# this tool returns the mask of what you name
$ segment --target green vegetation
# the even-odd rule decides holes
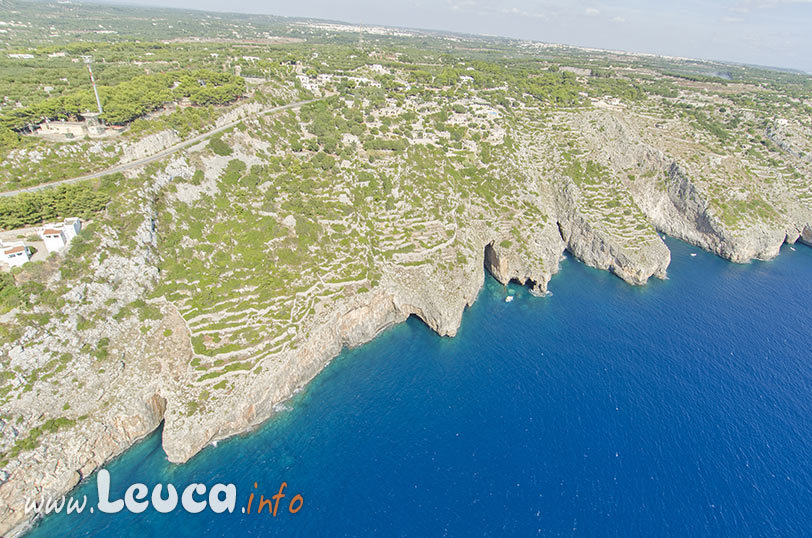
[[[577,160],[572,160],[566,167],[564,171],[566,175],[570,177],[577,185],[582,186],[590,184],[600,184],[602,175],[607,172],[604,167],[592,160],[588,160],[583,164]]]
[[[20,291],[15,284],[14,277],[9,273],[3,271],[0,275],[0,313],[4,313],[19,305],[21,300]]]
[[[182,138],[186,138],[193,133],[205,130],[219,116],[220,108],[212,106],[198,106],[179,109],[167,115],[149,119],[139,118],[133,121],[126,132],[126,136],[131,139],[135,139],[167,129],[174,131]]]
[[[50,189],[0,198],[0,229],[12,229],[67,217],[80,217],[86,220],[105,208],[110,199],[110,195],[95,188],[90,182],[65,185]]]
[[[46,434],[52,434],[57,432],[61,429],[68,428],[76,424],[76,420],[62,417],[52,418],[47,420],[40,426],[30,429],[26,437],[17,440],[7,454],[0,454],[0,461],[5,462],[10,458],[15,458],[20,452],[33,450],[39,446],[41,437]]]
[[[111,87],[102,86],[98,89],[104,112],[101,119],[108,123],[121,125],[132,121],[168,103],[180,101],[185,98],[196,105],[226,104],[245,94],[245,84],[242,77],[203,69],[194,71],[179,71],[139,76]],[[96,103],[91,89],[82,89],[71,93],[49,98],[23,108],[13,109],[0,115],[0,128],[21,130],[46,118],[53,120],[80,117],[87,111],[96,111]]]
[[[232,151],[230,147],[223,141],[221,137],[215,136],[210,139],[209,143],[209,147],[212,151],[214,153],[221,156],[226,156],[231,155]]]

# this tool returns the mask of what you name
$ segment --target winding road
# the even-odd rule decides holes
[[[0,192],[0,196],[7,197],[26,192],[33,192],[64,184],[68,184],[101,177],[107,175],[125,171],[145,165],[159,160],[178,151],[198,143],[235,126],[246,118],[243,117],[174,145],[150,156],[103,170],[80,176],[56,181],[16,190]],[[298,108],[321,99],[312,99],[274,107],[260,112],[257,116],[262,116],[286,110]]]

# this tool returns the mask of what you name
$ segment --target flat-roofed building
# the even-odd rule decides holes
[[[41,236],[49,253],[62,250],[81,230],[81,220],[78,218],[67,218],[63,223],[55,224],[51,223],[43,225],[39,232],[40,238]]]
[[[17,242],[5,243],[0,243],[4,259],[10,266],[21,266],[30,260],[31,256],[29,248],[21,241],[15,241]]]

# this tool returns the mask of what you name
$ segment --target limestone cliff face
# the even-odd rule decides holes
[[[379,288],[332,304],[330,310],[303,331],[307,336],[298,347],[276,358],[282,367],[263,370],[249,379],[249,385],[233,395],[230,400],[213,412],[189,416],[170,402],[167,408],[163,437],[163,446],[171,462],[185,462],[211,442],[250,430],[271,417],[277,404],[289,398],[320,372],[343,348],[357,346],[369,341],[386,328],[403,321],[410,315],[416,315],[439,335],[454,336],[461,322],[464,309],[473,303],[484,280],[483,260],[481,255],[456,274],[433,275],[418,267],[406,272],[398,271],[387,274]]]
[[[650,277],[665,278],[667,268],[670,262],[670,252],[652,228],[647,231],[641,237],[635,238],[638,243],[632,246],[623,245],[616,235],[601,229],[594,221],[590,221],[578,208],[573,185],[568,185],[563,189],[559,205],[559,224],[562,238],[571,253],[588,265],[611,272],[631,284],[644,285]]]
[[[566,247],[556,223],[551,222],[541,226],[539,233],[528,239],[528,247],[532,255],[518,251],[514,246],[501,236],[486,244],[484,254],[484,264],[489,273],[501,283],[505,285],[511,281],[515,281],[530,288],[532,292],[538,295],[544,295],[547,291],[547,283],[558,270],[558,262]]]
[[[265,370],[250,380],[250,384],[234,394],[230,401],[217,411],[202,415],[187,416],[183,409],[173,405],[171,400],[167,410],[162,443],[170,462],[185,462],[211,442],[250,430],[269,418],[274,412],[274,406],[287,399],[323,369],[325,365],[345,347],[354,347],[370,340],[387,327],[405,320],[415,308],[398,306],[392,294],[376,290],[337,305],[319,324],[308,328],[309,336],[301,347],[278,358],[283,367]],[[424,310],[432,314],[426,319],[441,319],[445,317],[455,317],[454,313],[434,311],[427,305]]]
[[[175,131],[167,129],[147,136],[134,143],[127,143],[121,144],[122,148],[122,163],[131,162],[152,155],[170,147],[175,144],[181,142],[181,138]]]
[[[4,523],[2,532],[5,537],[11,528],[26,520],[24,513],[24,500],[57,497],[66,493],[106,462],[119,455],[157,428],[163,417],[163,401],[158,395],[141,400],[136,396],[116,407],[116,413],[111,420],[84,423],[83,428],[56,434],[51,446],[43,446],[25,455],[0,489],[0,502],[4,508],[2,514]]]
[[[670,262],[670,252],[661,241],[652,243],[637,251],[620,247],[605,235],[597,231],[587,222],[579,222],[575,224],[570,220],[563,220],[561,225],[562,236],[567,244],[567,248],[576,258],[593,267],[609,271],[631,284],[638,285],[643,285],[653,276],[659,278],[665,278],[667,268]]]
[[[25,499],[56,498],[68,492],[82,480],[102,466],[128,449],[135,443],[155,430],[163,419],[166,401],[159,393],[159,380],[143,371],[122,372],[109,386],[109,394],[103,392],[98,396],[104,400],[106,396],[114,395],[109,412],[103,415],[85,419],[78,427],[56,434],[45,444],[30,452],[25,453],[11,469],[6,481],[0,487],[0,532],[4,536],[14,536],[24,531],[31,520],[24,512]],[[126,378],[127,391],[119,384]]]
[[[503,284],[513,280],[529,284],[534,291],[543,293],[565,247],[587,264],[611,271],[632,284],[643,284],[650,276],[664,277],[670,253],[661,242],[653,242],[638,250],[624,248],[576,212],[558,214],[558,222],[551,222],[535,243],[538,250],[533,255],[545,261],[532,263],[510,246],[501,246],[496,231],[484,227],[472,235],[485,242],[465,266],[451,274],[439,274],[424,268],[386,273],[379,288],[334,303],[330,309],[303,330],[299,347],[275,357],[276,368],[264,368],[254,375],[240,377],[240,388],[218,403],[217,410],[189,415],[186,408],[190,391],[194,391],[188,367],[188,333],[182,332],[183,320],[172,308],[165,309],[164,326],[174,326],[182,335],[173,352],[151,357],[146,352],[138,367],[123,367],[109,387],[109,399],[116,404],[105,414],[78,429],[59,434],[47,445],[25,456],[0,488],[0,502],[6,507],[0,520],[3,534],[11,536],[25,529],[24,499],[32,494],[58,495],[68,492],[81,480],[165,422],[162,443],[170,462],[186,462],[211,442],[251,430],[273,415],[275,406],[285,400],[317,375],[342,348],[363,345],[389,326],[403,321],[410,315],[416,315],[440,335],[455,336],[466,307],[472,304],[483,282],[485,268]],[[810,238],[808,226],[803,237]],[[165,346],[152,344],[156,350]]]
[[[812,226],[806,225],[803,229],[800,235],[800,241],[807,245],[812,246]]]
[[[793,243],[801,238],[812,217],[809,199],[808,180],[778,176],[760,177],[749,168],[739,155],[721,156],[708,154],[704,144],[673,144],[674,137],[660,126],[653,128],[645,120],[617,112],[591,111],[573,119],[585,146],[592,148],[590,155],[618,176],[636,204],[658,231],[698,246],[736,263],[744,263],[753,259],[770,259],[776,256],[784,242]],[[676,123],[677,135],[681,127]],[[801,162],[798,170],[805,170]]]
[[[592,229],[586,221],[576,219],[566,225],[568,232],[562,237],[560,222],[552,221],[540,226],[539,232],[526,247],[530,250],[520,253],[513,244],[503,244],[505,235],[504,227],[480,224],[474,225],[464,233],[476,247],[469,252],[469,262],[452,272],[442,272],[430,267],[386,268],[380,286],[373,290],[332,303],[327,311],[303,329],[302,333],[307,335],[296,348],[273,358],[279,367],[263,369],[248,378],[241,377],[247,384],[219,403],[217,409],[189,416],[185,409],[183,393],[187,388],[183,382],[165,383],[161,390],[167,401],[164,415],[163,446],[169,460],[178,463],[187,461],[210,443],[254,428],[272,416],[276,405],[287,399],[316,375],[345,347],[354,347],[369,341],[386,328],[415,315],[441,336],[454,336],[459,328],[465,308],[473,303],[483,283],[486,269],[501,282],[517,281],[529,285],[534,292],[543,294],[551,277],[558,269],[558,261],[567,247],[589,264],[612,271],[632,283],[641,284],[651,276],[664,277],[670,254],[660,241],[638,252],[620,247],[603,234]]]
[[[136,327],[124,325],[115,341],[127,342],[126,353],[96,379],[86,377],[82,391],[86,398],[75,398],[73,405],[99,406],[99,410],[78,422],[77,426],[55,434],[33,451],[25,452],[10,466],[7,480],[0,485],[0,535],[13,536],[25,529],[30,520],[24,513],[25,499],[57,497],[68,492],[81,480],[155,430],[164,419],[169,397],[173,397],[190,356],[191,350],[184,322],[175,309],[167,305],[162,312],[163,318],[152,334],[144,335]],[[51,405],[47,394],[40,398],[45,406]]]
[[[301,330],[306,336],[296,348],[275,358],[280,367],[264,369],[246,380],[248,384],[219,404],[217,410],[188,417],[180,403],[182,399],[168,396],[163,435],[163,446],[171,462],[185,462],[211,442],[252,429],[272,416],[276,405],[287,399],[316,375],[344,348],[358,346],[371,340],[384,329],[415,315],[441,336],[454,336],[460,326],[465,308],[473,304],[484,281],[486,268],[503,283],[513,280],[528,282],[535,291],[543,293],[552,274],[556,273],[564,245],[554,223],[544,226],[542,235],[530,244],[527,255],[537,262],[531,263],[510,248],[497,246],[494,238],[505,232],[497,227],[480,223],[463,232],[474,246],[468,253],[467,262],[453,272],[439,271],[429,266],[406,268],[393,266],[385,268],[381,284],[375,289],[331,303],[329,309]]]
[[[744,263],[752,259],[770,259],[776,256],[786,239],[793,243],[800,233],[792,231],[793,225],[785,222],[767,223],[756,221],[747,222],[735,227],[726,224],[712,210],[708,201],[688,175],[675,161],[667,167],[665,189],[651,181],[646,184],[644,179],[630,189],[637,202],[657,229],[669,235],[693,244],[736,263]]]
[[[533,267],[526,263],[516,252],[490,242],[485,248],[484,264],[486,269],[496,280],[505,285],[512,281],[528,286],[536,295],[544,295],[547,290],[547,284],[552,275],[540,268]],[[563,253],[563,243],[561,249]]]

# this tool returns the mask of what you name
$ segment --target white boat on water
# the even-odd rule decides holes
[[[505,302],[508,303],[512,301],[513,301],[513,296],[508,296],[505,298]]]

